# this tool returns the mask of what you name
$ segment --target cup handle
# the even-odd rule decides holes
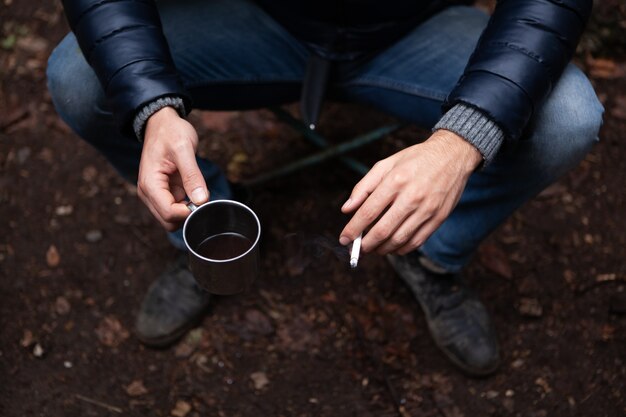
[[[191,211],[189,212],[194,212],[198,207],[198,206],[194,204],[194,203],[190,201],[186,206]]]

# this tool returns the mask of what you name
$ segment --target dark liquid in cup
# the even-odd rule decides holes
[[[198,254],[204,257],[215,260],[224,260],[234,258],[243,254],[252,246],[251,240],[242,235],[235,233],[223,233],[208,238],[199,244],[195,251]]]

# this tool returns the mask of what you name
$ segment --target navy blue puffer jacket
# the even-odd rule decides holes
[[[500,126],[508,138],[518,139],[536,109],[549,94],[572,55],[591,11],[592,0],[500,0],[462,76],[444,104],[444,110],[460,102],[479,108]],[[153,0],[62,0],[71,27],[89,64],[94,68],[123,131],[130,132],[134,115],[146,104],[162,96],[182,96],[188,111],[192,103],[177,74],[162,29],[157,9]],[[372,30],[366,35],[381,41],[373,43],[379,46],[398,34],[394,20],[401,29],[408,23],[414,25],[443,7],[443,0],[389,0],[382,2],[371,0],[305,0],[298,2],[282,0],[262,0],[261,5],[288,28],[309,28],[306,10],[316,11],[315,19],[327,21],[319,30],[332,32],[333,28],[342,27],[342,32],[349,32],[350,25],[371,24]],[[327,39],[332,33],[293,33],[306,40]]]

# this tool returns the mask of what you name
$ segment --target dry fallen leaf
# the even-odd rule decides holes
[[[613,60],[600,58],[596,59],[589,57],[586,61],[589,69],[589,73],[592,78],[610,79],[614,79],[619,78],[624,75],[623,68],[619,65]]]
[[[480,248],[479,253],[480,262],[488,269],[497,274],[507,279],[511,279],[513,275],[507,254],[497,246],[493,244],[485,244]]]
[[[21,340],[20,341],[21,346],[25,347],[29,347],[34,342],[34,338],[33,334],[30,330],[26,329],[23,332],[23,336]]]
[[[542,377],[540,377],[535,380],[535,384],[539,386],[543,389],[545,393],[549,393],[553,390],[552,389],[546,379]]]
[[[260,390],[264,388],[265,386],[269,384],[269,380],[264,372],[255,372],[250,375],[250,377],[253,381],[254,387],[256,390]]]
[[[16,46],[20,49],[32,54],[45,53],[49,46],[49,42],[45,38],[39,37],[32,35],[28,35],[17,39]]]
[[[243,152],[236,152],[232,157],[227,166],[227,170],[229,178],[236,180],[240,178],[242,168],[249,159],[248,155]]]
[[[172,409],[171,414],[172,416],[177,417],[184,417],[190,412],[192,408],[190,404],[187,402],[182,400],[178,400],[176,404],[174,409]]]
[[[537,318],[542,316],[543,312],[542,307],[540,303],[537,299],[533,298],[521,298],[518,308],[519,313],[523,316]]]
[[[251,332],[262,335],[268,335],[274,333],[274,328],[271,322],[267,316],[260,311],[255,309],[247,310],[245,314],[246,326]]]
[[[90,243],[96,243],[102,239],[102,232],[99,230],[94,229],[89,231],[85,234],[85,239]]]
[[[612,116],[618,119],[622,120],[626,120],[626,95],[621,95],[616,97],[610,111]]]
[[[613,273],[606,273],[604,274],[600,274],[596,276],[596,282],[606,282],[613,281],[617,280],[617,274]]]
[[[147,394],[149,392],[148,391],[145,387],[142,380],[133,380],[129,385],[125,387],[126,394],[132,397],[136,397]]]
[[[202,125],[208,129],[214,131],[218,133],[227,133],[230,129],[230,125],[232,120],[237,114],[237,112],[220,112],[213,111],[209,112],[202,112],[200,117]]]
[[[602,340],[606,342],[610,341],[614,338],[616,330],[615,326],[613,326],[609,324],[604,324],[602,327],[601,332],[601,336]]]
[[[113,316],[106,316],[101,321],[95,331],[100,342],[105,345],[111,347],[115,347],[117,346],[129,337],[129,333],[122,325],[118,319]]]
[[[69,313],[71,309],[71,306],[67,299],[61,296],[58,296],[55,302],[55,311],[60,315],[65,315]]]
[[[93,166],[92,165],[88,165],[83,169],[82,174],[82,179],[86,182],[93,182],[97,177],[98,173],[97,169]]]
[[[48,249],[46,255],[46,261],[49,267],[55,267],[59,265],[60,261],[60,255],[56,247],[57,246],[51,245]]]

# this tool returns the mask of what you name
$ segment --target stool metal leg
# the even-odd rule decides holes
[[[288,112],[281,108],[277,107],[275,108],[271,108],[271,111],[282,121],[289,125],[295,130],[300,133],[313,144],[321,148],[329,146],[328,141],[322,136],[305,125],[299,120],[294,117]],[[343,156],[339,158],[343,163],[356,172],[364,176],[368,172],[370,168],[351,157]]]
[[[320,135],[308,129],[298,121],[286,112],[282,110],[277,114],[283,120],[288,123],[317,145],[326,148],[321,151],[269,172],[261,175],[253,179],[243,182],[244,185],[251,186],[260,184],[267,181],[293,172],[300,169],[340,156],[345,153],[382,138],[401,127],[403,125],[397,124],[381,127],[351,140],[334,146],[328,147],[328,142]],[[369,168],[351,158],[342,157],[345,163],[354,170],[363,175],[369,171]]]

